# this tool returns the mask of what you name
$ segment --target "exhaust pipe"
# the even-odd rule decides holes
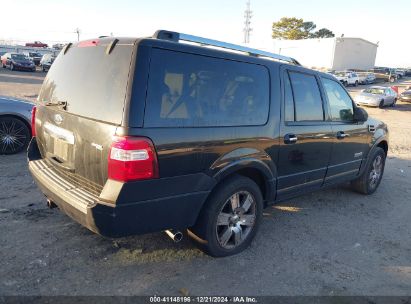
[[[183,236],[182,232],[172,229],[168,229],[170,230],[165,230],[165,233],[176,243],[180,242],[183,238]]]
[[[47,207],[51,209],[56,208],[57,208],[57,206],[54,202],[49,199],[47,199]]]

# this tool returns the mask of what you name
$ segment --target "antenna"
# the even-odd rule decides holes
[[[250,0],[247,0],[246,5],[246,11],[245,9],[244,15],[245,19],[244,24],[245,25],[243,30],[244,32],[244,43],[247,44],[250,42],[250,34],[252,30],[252,28],[250,27],[252,15],[252,12],[250,8]]]

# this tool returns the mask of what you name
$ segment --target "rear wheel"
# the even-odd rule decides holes
[[[374,193],[378,187],[381,181],[384,172],[386,155],[384,149],[377,147],[372,150],[370,156],[369,161],[362,175],[357,179],[351,182],[351,184],[354,190],[360,193],[368,195]]]
[[[397,99],[394,99],[393,104],[392,102],[391,107],[395,107],[396,105]]]
[[[220,257],[232,255],[239,253],[249,246],[255,235],[262,217],[263,201],[262,195],[260,190],[253,180],[242,176],[235,176],[226,181],[218,187],[214,193],[212,193],[201,213],[195,226],[189,229],[194,235],[201,239],[198,245],[202,250],[211,255],[216,257]]]
[[[389,82],[391,83],[395,82],[395,78],[394,77],[390,77]]]
[[[384,106],[384,100],[382,99],[379,104],[379,108],[383,108]]]
[[[0,117],[0,154],[12,154],[20,152],[24,150],[27,146],[29,142],[31,135],[29,129],[24,122],[16,118],[12,117]]]

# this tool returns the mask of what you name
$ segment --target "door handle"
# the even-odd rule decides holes
[[[284,137],[284,143],[287,144],[293,144],[297,142],[298,138],[295,134],[286,134]]]
[[[350,134],[345,133],[342,131],[338,131],[337,134],[337,138],[339,139],[343,139],[350,136],[348,135]]]

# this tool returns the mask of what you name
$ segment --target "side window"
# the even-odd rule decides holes
[[[293,92],[295,107],[295,121],[320,121],[324,120],[324,114],[322,100],[320,92],[316,78],[312,75],[295,72],[289,72]]]
[[[331,113],[331,117],[333,121],[353,121],[353,104],[351,99],[347,93],[338,82],[328,79],[322,78],[323,85],[327,96],[330,107]]]
[[[284,75],[284,87],[285,111],[284,109],[285,115],[285,121],[294,121],[294,103],[292,90],[290,81],[289,76],[287,72],[285,72]]]
[[[266,68],[258,65],[165,50],[153,49],[149,74],[149,79],[146,103],[144,125],[148,127],[187,127],[220,126],[262,125],[267,121],[269,109],[269,74]]]

